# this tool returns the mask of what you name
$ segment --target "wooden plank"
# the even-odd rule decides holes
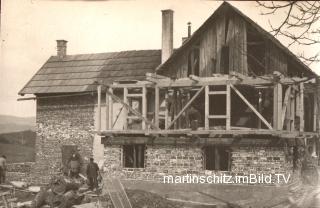
[[[272,127],[266,120],[254,107],[239,91],[231,84],[230,85],[230,86],[236,93],[249,107],[260,119],[269,129],[273,129]]]
[[[313,93],[313,102],[314,100],[313,105],[313,130],[314,132],[317,131],[317,121],[318,109],[317,94],[318,93]]]
[[[123,89],[123,102],[129,106],[127,97],[128,93],[128,89],[129,88],[125,87]],[[128,112],[127,108],[123,109],[124,111],[124,115],[125,119],[124,120],[124,124],[123,128],[126,129],[128,129],[128,122],[127,120]]]
[[[109,129],[113,129],[113,100],[111,96],[109,96],[108,95],[109,103],[108,101],[109,105]],[[106,94],[108,94],[109,95],[110,93],[113,94],[113,90],[114,89],[110,88],[108,89]]]
[[[142,96],[143,94],[142,99],[142,116],[145,118],[147,118],[147,91],[146,87],[142,87]],[[143,119],[142,124],[142,129],[146,129],[147,125],[146,127],[146,123]]]
[[[98,108],[97,106],[98,110],[97,108],[98,112],[96,113],[98,113],[97,120],[97,131],[100,132],[101,130],[101,90],[102,86],[100,85],[98,85],[97,88],[97,97],[98,101],[97,99]]]
[[[230,86],[228,83],[227,85],[226,88],[227,86],[226,102],[226,130],[230,130],[231,126],[231,91]]]
[[[160,102],[160,98],[159,87],[155,86],[155,116],[154,120],[155,126],[157,126],[159,129],[159,118]]]
[[[106,105],[105,109],[106,113],[106,124],[105,129],[108,129],[106,130],[110,129],[110,125],[109,118],[110,117],[109,110],[109,104],[110,106],[109,100],[109,96],[107,92],[105,95],[105,101]]]
[[[209,91],[209,86],[205,86],[205,129],[208,130],[209,128],[209,93],[208,95]]]
[[[281,130],[282,128],[282,121],[281,123],[282,117],[282,86],[280,83],[276,83],[274,86],[273,99],[273,128],[276,130]]]
[[[297,93],[293,92],[292,93],[293,96],[291,97],[290,110],[291,110],[290,115],[290,119],[291,117],[290,121],[291,121],[290,125],[290,129],[291,131],[295,131],[296,130],[295,127],[295,119],[296,111],[295,113],[296,109],[295,111],[296,106],[295,105],[295,100],[296,94]]]
[[[299,100],[300,104],[299,113],[300,120],[300,124],[299,128],[300,132],[303,132],[304,130],[304,123],[305,125],[304,116],[304,84],[302,81],[300,84],[300,92],[299,96],[300,102]]]
[[[281,126],[283,130],[285,118],[287,114],[287,109],[289,104],[291,92],[291,86],[288,86],[287,90],[286,90],[284,99],[282,109],[281,125]]]
[[[141,94],[127,94],[127,97],[143,97],[143,93]]]
[[[207,94],[212,95],[222,95],[227,94],[227,91],[209,91],[209,93]]]
[[[204,86],[200,88],[197,92],[189,101],[182,109],[175,117],[174,119],[166,129],[170,129],[171,127],[174,123],[175,122],[176,122],[178,118],[179,120],[179,118],[192,103],[199,95],[205,87],[206,86]]]
[[[227,117],[227,115],[208,115],[208,118],[211,119],[226,119]]]
[[[165,106],[166,104],[165,113],[165,129],[168,129],[169,117],[168,101],[169,96],[167,90],[165,93],[165,104],[166,102]]]

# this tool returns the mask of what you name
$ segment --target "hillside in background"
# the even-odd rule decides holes
[[[31,130],[31,131],[35,131],[36,124],[36,120],[35,117],[20,117],[4,115],[0,115],[0,134],[5,133],[17,132]]]

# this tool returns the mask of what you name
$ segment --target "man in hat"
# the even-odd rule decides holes
[[[72,177],[78,177],[81,169],[82,162],[81,157],[79,153],[79,148],[77,148],[77,150],[73,152],[73,153],[69,159],[68,161],[69,171],[69,176]]]
[[[87,164],[87,169],[86,171],[89,184],[89,188],[92,190],[98,188],[98,176],[100,176],[99,168],[97,164],[98,163],[95,163],[93,158],[90,158],[90,161],[88,165]]]

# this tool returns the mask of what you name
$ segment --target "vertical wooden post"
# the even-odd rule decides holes
[[[109,113],[109,95],[107,92],[105,95],[105,101],[106,105],[105,109],[106,113],[106,124],[105,129],[108,130],[110,129],[109,116],[110,118]],[[109,90],[108,88],[107,90]]]
[[[209,86],[205,86],[205,129],[208,130],[209,130]]]
[[[168,100],[169,96],[168,94],[168,90],[166,87],[165,98],[165,129],[167,129],[169,124],[168,121],[169,117]]]
[[[157,86],[155,86],[155,116],[154,120],[155,126],[159,128],[159,116],[160,102],[160,98],[159,87]]]
[[[109,107],[108,105],[109,111],[109,119],[108,117],[109,123],[109,130],[112,130],[113,128],[113,100],[111,96],[108,96],[109,102],[108,101]],[[113,89],[111,88],[107,89],[109,90],[109,93],[113,93]]]
[[[295,102],[296,93],[293,89],[292,94],[292,95],[290,103],[290,122],[291,126],[290,124],[290,129],[291,131],[295,131],[296,130],[295,127]]]
[[[226,130],[230,130],[231,128],[231,92],[229,83],[227,83],[226,88]]]
[[[142,95],[143,93],[142,98],[142,115],[146,120],[147,118],[147,97],[146,99],[147,95],[147,91],[145,86],[143,86],[142,89]],[[146,128],[146,123],[144,119],[142,122],[142,129],[145,130]]]
[[[282,121],[282,86],[280,83],[276,83],[274,86],[273,104],[273,129],[277,130],[281,130],[282,129],[281,125]]]
[[[318,112],[317,97],[317,93],[313,93],[313,131],[316,132],[317,130],[317,118]]]
[[[169,122],[171,123],[173,119],[177,116],[178,107],[177,103],[178,105],[177,98],[177,89],[174,89],[173,100],[173,110],[174,108],[173,112],[173,116],[171,121]],[[177,129],[178,125],[178,124],[176,121],[174,124],[174,129]]]
[[[303,132],[304,130],[304,84],[302,81],[300,84],[300,89],[299,98],[300,106],[299,110],[300,124],[299,131]]]
[[[126,107],[123,108],[124,112],[124,119],[125,117],[124,122],[124,129],[126,129],[129,127],[127,126],[128,120],[128,111]],[[128,104],[128,100],[127,97],[128,93],[128,89],[129,88],[125,87],[123,89],[123,99],[124,103]]]
[[[98,85],[97,90],[97,100],[98,98],[97,102],[98,108],[97,106],[98,110],[97,108],[98,112],[96,113],[98,113],[97,120],[97,131],[100,132],[101,130],[101,87],[102,89],[101,85]]]

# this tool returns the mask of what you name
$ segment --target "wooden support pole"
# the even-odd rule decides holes
[[[168,129],[169,119],[169,110],[168,101],[169,97],[168,92],[167,90],[165,93],[165,129]]]
[[[231,84],[230,85],[230,86],[236,93],[248,106],[261,120],[270,130],[274,129],[272,127],[266,120],[254,107],[239,91]]]
[[[304,119],[304,84],[302,81],[300,84],[299,102],[300,102],[299,106],[300,104],[299,112],[300,122],[299,131],[302,132],[304,131],[304,122],[305,124]]]
[[[166,129],[169,129],[179,118],[192,103],[199,95],[205,87],[204,86],[200,88],[197,92],[189,101],[176,116],[174,119]]]
[[[209,86],[207,86],[209,85],[205,86],[205,129],[208,130],[209,130]]]
[[[295,131],[295,114],[296,116],[295,112],[296,114],[295,110],[296,112],[295,106],[296,108],[295,103],[296,105],[295,101],[296,97],[296,92],[293,91],[292,94],[290,104],[290,119],[291,117],[290,122],[290,129],[291,131]]]
[[[317,120],[318,110],[317,97],[317,93],[315,93],[317,92],[313,93],[313,131],[316,132],[317,130]]]
[[[147,118],[147,91],[146,87],[142,87],[142,96],[143,94],[142,99],[142,116],[145,118]],[[142,120],[142,129],[145,130],[147,126],[145,120]]]
[[[105,101],[106,105],[105,109],[106,113],[106,118],[105,118],[106,120],[105,129],[108,130],[110,129],[109,116],[110,118],[109,113],[109,96],[107,92],[105,95]]]
[[[287,90],[286,90],[284,99],[281,113],[282,114],[281,121],[281,129],[283,129],[285,121],[286,115],[288,115],[287,113],[287,109],[289,109],[288,107],[290,104],[291,88],[291,86],[288,86]]]
[[[124,115],[125,119],[124,120],[124,125],[123,127],[125,130],[128,129],[128,118],[127,120],[128,115],[128,111],[125,107],[123,110],[124,110]],[[128,102],[127,96],[128,94],[128,89],[129,88],[125,87],[123,89],[123,102],[128,105],[129,105]]]
[[[273,128],[276,130],[281,130],[282,128],[282,86],[280,83],[276,83],[274,86],[273,101]]]
[[[108,117],[109,123],[109,129],[112,130],[113,128],[113,100],[111,96],[108,96],[109,102],[108,101],[109,107],[108,105],[109,111],[108,109],[109,113],[109,119]],[[111,94],[109,93],[113,94],[113,90],[114,89],[110,88],[108,89],[106,94]]]
[[[231,93],[230,84],[227,84],[226,87],[226,130],[230,130],[231,126]]]
[[[101,90],[102,86],[100,85],[98,85],[97,88],[97,105],[98,105],[97,109],[98,107],[97,112],[98,110],[97,114],[98,112],[97,121],[97,131],[100,132],[101,130]]]
[[[160,98],[159,87],[155,86],[155,117],[154,119],[155,127],[156,125],[159,129],[159,116],[160,102]]]

